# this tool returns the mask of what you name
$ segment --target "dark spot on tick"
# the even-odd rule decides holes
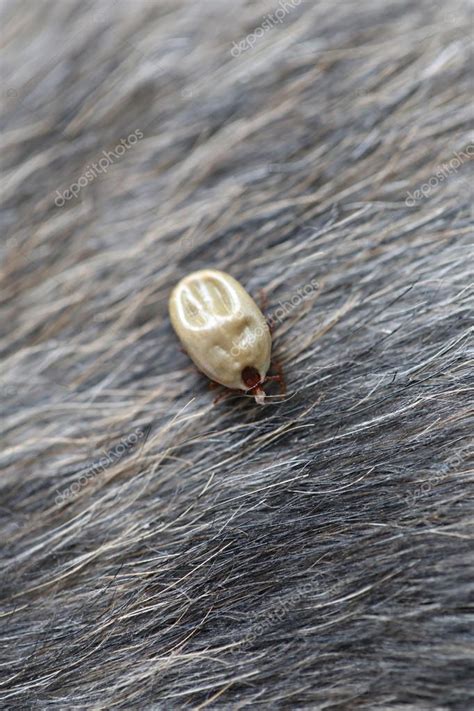
[[[256,368],[252,366],[246,366],[242,371],[241,376],[244,383],[249,389],[253,388],[260,383],[261,380],[260,375]]]

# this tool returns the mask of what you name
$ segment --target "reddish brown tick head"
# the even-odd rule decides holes
[[[246,366],[242,371],[242,379],[246,386],[250,389],[254,388],[261,382],[261,378],[259,373],[255,367],[251,366]]]
[[[242,380],[246,386],[252,393],[257,403],[263,404],[265,399],[265,394],[261,386],[265,379],[262,379],[257,369],[252,366],[246,366],[241,373]]]

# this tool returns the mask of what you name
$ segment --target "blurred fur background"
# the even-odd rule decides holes
[[[2,164],[1,395],[2,399],[1,518],[0,699],[5,709],[469,709],[473,703],[472,598],[472,303],[472,4],[466,0],[248,2],[224,0],[10,1],[2,2]],[[264,288],[275,323],[274,355],[286,371],[288,394],[273,390],[265,408],[235,394],[219,402],[180,348],[167,317],[167,296],[181,275],[206,265],[228,270],[255,296]]]

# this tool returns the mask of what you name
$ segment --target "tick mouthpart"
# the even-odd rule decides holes
[[[265,400],[265,393],[261,385],[263,380],[255,367],[251,366],[246,366],[242,371],[241,377],[248,390],[250,390],[255,398],[256,402],[263,405]]]
[[[256,403],[264,406],[265,402],[265,393],[263,389],[259,386],[258,386],[253,389],[252,394],[254,395]]]

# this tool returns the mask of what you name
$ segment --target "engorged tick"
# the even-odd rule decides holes
[[[221,384],[230,389],[250,392],[258,404],[264,404],[265,394],[262,385],[269,380],[278,380],[282,383],[282,375],[268,376],[271,357],[271,333],[264,316],[254,301],[237,280],[222,271],[211,269],[205,269],[190,274],[182,279],[173,290],[169,302],[170,320],[184,348],[197,367],[213,381]]]

